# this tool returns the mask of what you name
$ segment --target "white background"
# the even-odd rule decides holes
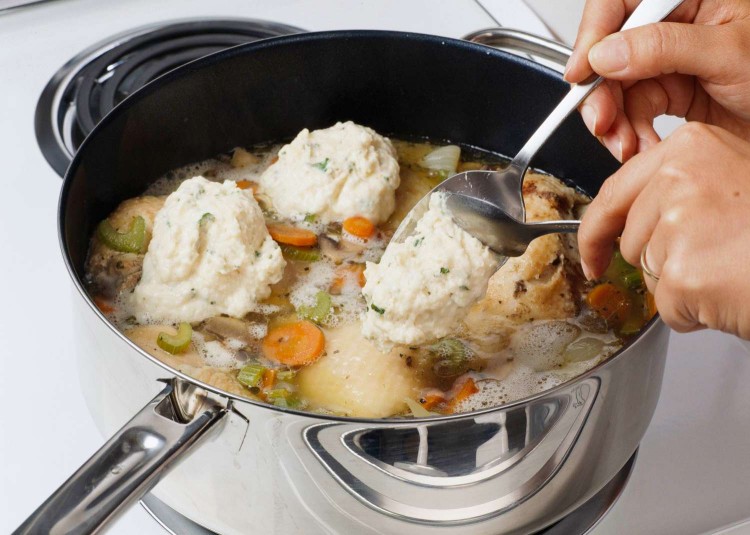
[[[75,342],[70,335],[72,288],[58,252],[56,228],[56,202],[61,180],[51,171],[37,149],[33,132],[33,112],[38,94],[53,72],[79,50],[108,35],[152,21],[195,16],[241,16],[271,19],[311,29],[356,27],[411,30],[457,37],[493,23],[471,0],[308,1],[294,0],[255,1],[221,0],[206,2],[194,0],[103,2],[95,0],[63,0],[0,14],[0,150],[4,163],[0,176],[0,304],[0,408],[0,533],[10,532],[102,443],[79,392],[75,370]],[[714,332],[672,337],[663,393],[653,422],[643,442],[634,475],[618,505],[595,531],[596,535],[652,534],[657,535],[714,533],[750,517],[750,390],[750,360],[744,347],[731,338]],[[557,34],[570,41],[574,35],[584,0],[527,0]],[[515,0],[484,0],[505,25],[539,29]],[[164,533],[142,510],[133,508],[109,532],[120,535]],[[750,533],[741,527],[732,533]]]

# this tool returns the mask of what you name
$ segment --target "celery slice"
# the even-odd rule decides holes
[[[280,381],[286,382],[290,381],[294,378],[296,374],[295,370],[289,369],[278,369],[276,376],[277,380]]]
[[[472,352],[464,343],[459,340],[451,338],[447,338],[439,341],[429,347],[429,350],[455,363],[461,363],[472,356]]]
[[[178,327],[178,332],[174,335],[164,332],[159,333],[157,340],[157,344],[160,348],[169,353],[174,354],[180,353],[186,350],[190,345],[192,337],[192,328],[190,324],[186,322],[181,322]]]
[[[296,393],[283,388],[279,389],[270,390],[265,393],[267,400],[277,407],[290,408],[298,408],[302,406],[302,402]]]
[[[301,306],[297,311],[298,316],[302,319],[307,319],[319,324],[324,323],[330,313],[332,306],[331,296],[326,291],[319,291],[315,297],[316,301],[314,306]]]
[[[237,377],[237,380],[246,387],[251,388],[259,386],[266,368],[259,364],[255,363],[244,366],[240,371]]]
[[[432,369],[436,375],[440,377],[453,377],[465,373],[469,368],[470,361],[473,356],[473,352],[460,340],[449,338],[445,338],[427,348],[437,357]]]
[[[644,280],[642,275],[640,271],[634,268],[633,270],[622,275],[622,279],[626,287],[632,290],[640,288],[644,284]]]
[[[611,261],[604,275],[605,278],[613,282],[620,281],[629,289],[634,289],[643,284],[643,279],[638,269],[627,262],[622,255],[620,251],[615,251]]]
[[[118,232],[107,219],[103,220],[97,227],[97,234],[99,238],[104,244],[110,248],[120,252],[133,253],[144,253],[146,250],[146,226],[145,219],[141,216],[135,216],[131,221],[128,230],[123,233]]]
[[[307,262],[312,262],[320,260],[320,251],[316,248],[298,247],[285,244],[279,244],[283,255],[290,259]]]
[[[276,399],[289,397],[292,394],[289,390],[282,388],[278,389],[267,390],[266,394],[267,399]]]
[[[645,323],[644,318],[637,316],[631,316],[622,326],[619,330],[619,334],[626,337],[635,335],[635,334],[639,333]]]

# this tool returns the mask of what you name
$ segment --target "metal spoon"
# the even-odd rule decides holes
[[[552,233],[576,233],[581,222],[576,220],[564,221],[549,221],[529,223],[524,223],[512,217],[495,205],[477,197],[456,193],[447,197],[446,204],[452,215],[454,221],[466,231],[475,236],[494,252],[502,257],[510,257],[521,256],[526,250],[530,242],[538,237]]]
[[[531,240],[545,234],[563,232],[577,232],[580,221],[556,221],[537,223],[525,223],[525,209],[522,194],[523,178],[533,156],[559,126],[604,79],[598,76],[592,78],[573,87],[530,138],[507,167],[500,171],[467,171],[452,176],[436,187],[416,204],[396,230],[392,241],[400,242],[411,235],[417,223],[428,209],[429,199],[433,193],[440,192],[448,194],[447,205],[453,215],[455,222],[503,258],[499,259],[498,269],[508,256],[521,256]],[[623,25],[621,31],[661,21],[682,4],[684,0],[643,0]]]

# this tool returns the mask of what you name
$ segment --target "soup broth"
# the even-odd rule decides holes
[[[213,181],[233,180],[241,189],[252,189],[269,226],[282,225],[314,233],[315,245],[294,244],[286,235],[278,238],[286,264],[282,280],[272,286],[272,293],[252,312],[240,318],[218,315],[185,327],[136,321],[127,298],[140,279],[144,253],[118,250],[99,231],[92,237],[87,266],[87,289],[102,312],[134,342],[161,361],[189,375],[232,394],[279,406],[346,416],[373,417],[444,414],[476,410],[526,397],[574,378],[610,356],[654,314],[653,300],[646,292],[640,271],[627,264],[618,253],[602,281],[586,282],[581,273],[574,237],[553,235],[537,239],[522,258],[512,259],[491,279],[487,296],[472,308],[453,336],[420,346],[395,346],[384,351],[360,335],[360,318],[366,306],[362,293],[365,261],[377,262],[401,220],[418,200],[449,175],[449,171],[424,167],[425,156],[440,146],[429,142],[393,141],[398,154],[401,184],[396,191],[396,208],[391,218],[373,230],[340,223],[323,224],[313,213],[294,221],[281,219],[257,185],[261,173],[274,163],[281,145],[254,146],[170,172],[154,183],[142,196],[123,202],[106,220],[122,236],[138,215],[144,219],[146,237],[167,195],[192,176],[201,175]],[[530,220],[576,218],[589,199],[546,174],[529,172],[523,189]],[[457,170],[501,168],[505,161],[493,154],[464,149]],[[323,343],[319,357],[307,359],[288,354],[285,344],[291,339],[305,347]]]

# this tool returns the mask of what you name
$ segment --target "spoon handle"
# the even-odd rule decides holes
[[[514,192],[516,196],[520,195],[524,174],[531,160],[540,148],[562,123],[603,80],[601,76],[592,75],[589,79],[579,84],[573,85],[569,92],[543,122],[521,149],[505,171],[503,184],[499,185],[509,193]],[[684,0],[643,0],[623,25],[621,31],[661,21],[682,4]]]
[[[550,221],[527,223],[525,225],[529,238],[533,239],[547,234],[558,233],[575,233],[578,231],[580,224],[580,220],[563,220],[559,221]]]

